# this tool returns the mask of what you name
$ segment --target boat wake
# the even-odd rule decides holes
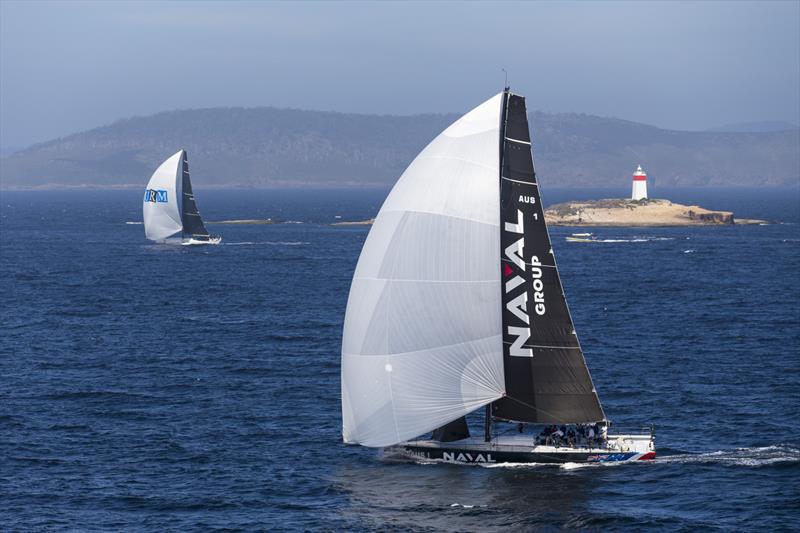
[[[144,223],[140,221],[126,221],[125,224],[128,225],[141,225]]]
[[[588,468],[606,468],[632,464],[653,465],[671,464],[680,465],[718,465],[734,467],[764,467],[780,465],[800,465],[800,448],[792,445],[772,445],[763,447],[740,448],[696,453],[678,451],[657,456],[653,461],[632,461],[580,463],[570,462],[560,464],[546,463],[457,463],[464,466],[476,466],[492,469],[517,469],[556,468],[567,471]],[[422,465],[453,464],[449,462],[437,459],[424,459],[408,454],[399,452],[384,455],[383,460],[391,462],[406,462]]]
[[[630,239],[609,239],[601,240],[601,242],[629,242],[633,243],[644,242],[653,242],[670,241],[675,240],[675,238],[669,237],[634,237]]]
[[[717,464],[726,466],[762,467],[783,464],[800,464],[800,448],[789,445],[773,445],[762,447],[740,448],[699,453],[679,453],[672,455],[657,456],[655,462],[659,463],[682,464]]]
[[[482,504],[478,505],[468,504],[453,503],[449,505],[452,508],[458,507],[459,508],[465,509],[482,508],[486,508],[487,506],[486,504]]]
[[[258,245],[287,246],[295,246],[308,245],[312,243],[303,241],[263,241],[259,242],[249,241],[243,242],[228,242],[223,244],[227,246],[235,246]]]
[[[669,241],[676,239],[672,237],[644,237],[636,236],[629,238],[607,238],[585,237],[573,237],[567,237],[568,242],[597,243],[639,243],[648,242]]]

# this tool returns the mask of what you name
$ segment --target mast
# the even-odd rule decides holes
[[[487,404],[485,408],[484,434],[484,442],[490,442],[491,440],[492,418],[491,411],[492,404]]]

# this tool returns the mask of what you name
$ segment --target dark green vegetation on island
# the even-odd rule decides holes
[[[313,186],[321,187],[384,186],[393,183],[424,146],[458,117],[454,114],[430,114],[410,116],[367,115],[271,108],[215,108],[167,112],[118,121],[112,124],[29,147],[0,160],[0,183],[3,188],[143,186],[158,164],[181,147],[188,150],[192,163],[192,178],[200,188],[212,186],[256,187]],[[607,186],[627,183],[637,164],[645,165],[651,182],[658,186],[776,186],[797,184],[800,179],[800,130],[743,133],[671,131],[629,121],[574,113],[560,114],[530,113],[537,172],[549,186]]]

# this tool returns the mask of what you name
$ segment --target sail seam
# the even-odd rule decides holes
[[[474,160],[456,157],[451,156],[435,155],[426,155],[422,156],[418,156],[416,160],[427,159],[445,159],[454,160],[476,165],[487,169],[494,170],[494,165],[489,165],[474,161]]]
[[[388,209],[385,211],[381,210],[381,214],[385,212],[388,213],[411,213],[433,215],[458,220],[462,220],[486,225],[492,227],[492,228],[499,227],[499,221],[497,224],[488,222],[481,220],[451,215],[438,212],[417,210],[401,209]]]
[[[455,347],[472,344],[481,341],[493,339],[500,337],[500,335],[492,335],[490,336],[482,337],[454,344],[448,344],[417,350],[402,352],[387,353],[371,354],[342,352],[344,355],[354,357],[381,357],[416,354],[438,349]]]

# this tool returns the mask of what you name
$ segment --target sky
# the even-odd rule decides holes
[[[466,111],[503,88],[505,68],[513,91],[527,96],[528,108],[552,112],[578,112],[615,117],[672,129],[699,130],[738,122],[777,121],[800,123],[800,1],[756,2],[291,2],[48,2],[0,0],[0,147],[21,147],[127,118],[169,110],[206,107],[263,106],[387,114]]]

